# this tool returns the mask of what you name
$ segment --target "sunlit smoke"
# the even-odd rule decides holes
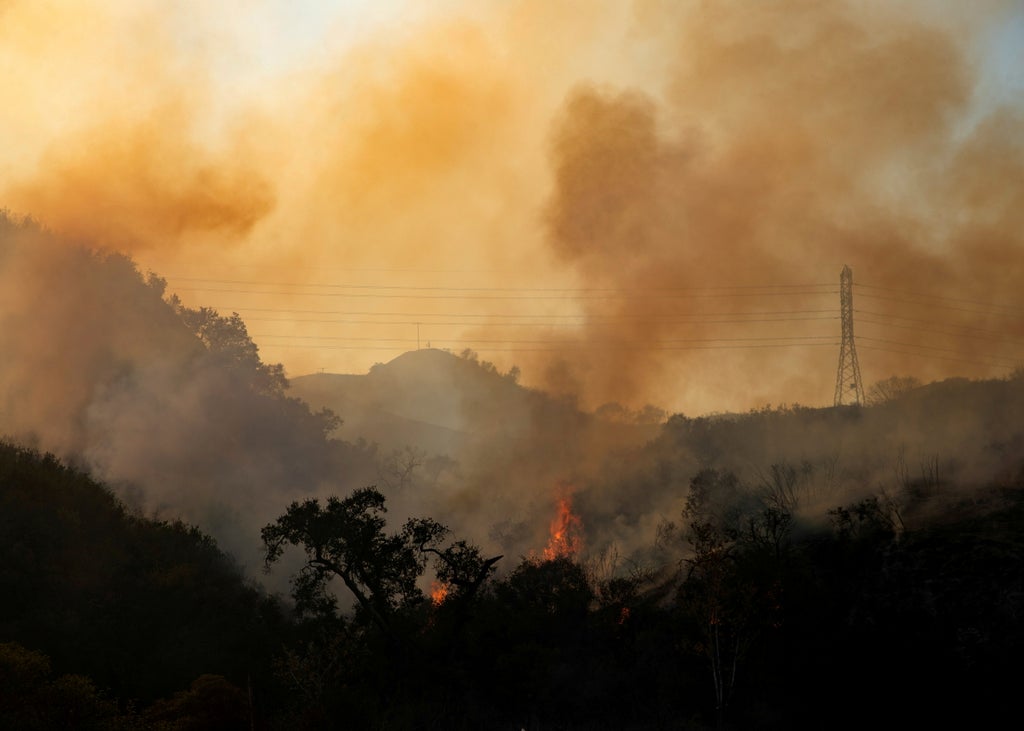
[[[1001,2],[974,3],[970,14],[926,4],[768,2],[591,2],[585,8],[531,1],[487,6],[446,3],[428,11],[376,12],[360,37],[348,16],[325,16],[314,31],[291,19],[277,43],[259,49],[279,12],[271,3],[252,2],[249,15],[211,8],[198,13],[158,3],[16,2],[5,3],[1,54],[10,67],[1,136],[19,142],[0,151],[6,170],[0,204],[94,245],[132,252],[190,302],[242,313],[268,358],[283,361],[291,375],[322,369],[360,372],[424,341],[456,351],[471,346],[504,369],[520,364],[524,381],[575,396],[588,408],[614,400],[638,409],[648,402],[689,412],[747,408],[769,402],[828,402],[836,325],[822,313],[837,306],[827,287],[784,290],[788,285],[831,285],[847,263],[867,289],[863,359],[867,380],[907,372],[925,380],[964,370],[977,375],[1004,374],[1016,356],[991,340],[983,359],[972,336],[1021,333],[1005,309],[1021,306],[1012,260],[1021,243],[1021,110],[1013,95],[999,94],[988,66],[1002,58],[985,47],[1014,8]],[[908,291],[984,305],[939,310],[898,301]],[[907,337],[906,328],[934,318],[937,342]],[[371,290],[331,290],[341,281]],[[320,44],[303,47],[301,31]]]

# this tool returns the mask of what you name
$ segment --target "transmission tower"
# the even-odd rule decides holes
[[[853,314],[852,271],[849,266],[843,266],[840,278],[840,292],[842,335],[834,399],[834,405],[838,406],[851,403],[861,405],[863,397],[863,389],[860,370],[855,348]]]

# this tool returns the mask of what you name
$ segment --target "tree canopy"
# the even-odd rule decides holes
[[[449,584],[464,597],[473,594],[492,571],[499,557],[484,560],[478,549],[461,540],[446,546],[442,543],[449,534],[448,528],[430,518],[411,518],[395,533],[387,533],[385,497],[372,486],[356,490],[346,498],[330,497],[323,506],[317,498],[292,503],[282,516],[262,530],[267,568],[280,559],[287,545],[301,546],[306,560],[293,580],[294,594],[299,610],[320,613],[334,612],[338,599],[330,592],[329,583],[332,578],[340,579],[357,603],[357,610],[387,635],[394,636],[393,617],[398,611],[424,601],[424,595],[418,583],[430,559],[434,557],[438,579]]]

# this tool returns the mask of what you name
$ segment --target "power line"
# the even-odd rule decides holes
[[[637,292],[704,292],[722,290],[737,290],[818,289],[826,287],[833,291],[835,285],[826,283],[796,284],[738,285],[715,285],[703,287],[672,287],[636,289],[624,288],[508,287],[471,287],[359,284],[283,282],[274,282],[262,280],[225,280],[181,277],[175,280],[195,283],[224,285],[229,284],[268,287],[314,287],[336,289],[367,289],[433,291],[529,292],[558,292],[571,294],[592,293],[608,293],[627,294]],[[186,291],[207,291],[204,289],[182,288]],[[827,294],[828,292],[812,292],[812,294]]]
[[[699,345],[651,346],[640,343],[609,347],[605,344],[594,344],[586,342],[558,348],[520,347],[486,347],[487,352],[588,352],[592,351],[603,352],[618,350],[634,351],[638,350],[651,351],[724,350],[757,349],[824,346],[834,347],[839,344],[834,340],[830,342],[757,344],[739,345]],[[304,350],[318,349],[335,350],[372,350],[405,351],[410,347],[388,346],[372,346],[356,345],[352,346],[331,344],[315,345],[283,345],[268,343],[260,346],[268,348]],[[473,345],[479,341],[469,340],[431,340],[437,344],[448,344]],[[414,343],[416,338],[406,338],[395,341]]]
[[[910,343],[906,343],[877,338],[858,336],[858,341],[864,341],[880,343],[901,347],[925,350],[937,353],[951,353],[955,355],[962,355],[964,351],[946,348],[940,348]],[[1008,361],[1012,363],[1012,359],[1002,356],[982,356],[994,361],[999,360]]]
[[[1024,345],[1024,341],[1013,339],[995,331],[961,324],[946,323],[932,319],[923,319],[870,311],[857,311],[869,318],[860,320],[871,327],[889,328],[942,335],[946,337],[994,342],[1005,346]],[[983,354],[961,348],[946,348],[875,338],[857,338],[870,342],[881,343],[915,350],[886,350],[897,354],[917,356],[990,367],[1008,368],[1013,366],[1011,356]],[[944,298],[919,293],[905,292],[909,296],[927,297],[935,302],[919,302],[897,297],[889,297],[860,293],[862,297],[892,301],[932,308],[938,308],[986,317],[1011,317],[1008,313],[988,311],[984,312],[957,306],[962,303],[980,307],[998,307],[1009,309],[1004,306],[962,299]],[[893,288],[862,285],[885,291],[902,292]],[[872,350],[885,350],[877,346],[865,345]],[[987,359],[983,362],[976,358],[964,357],[972,355]],[[938,302],[949,302],[957,304],[942,305]]]
[[[1024,314],[1024,310],[1016,306],[995,304],[990,302],[982,302],[971,300],[952,298],[904,290],[883,286],[857,283],[857,287],[893,292],[907,296],[916,297],[960,304],[965,304],[982,307],[1006,309],[1012,310],[1017,314]],[[872,295],[864,294],[862,296],[872,297]],[[913,303],[916,304],[928,304],[926,303]],[[881,297],[874,296],[876,299]]]
[[[882,352],[928,359],[967,364],[989,368],[1011,369],[1017,366],[1016,364],[994,363],[975,360],[914,352],[910,352],[903,350],[898,350],[870,345],[866,345],[862,343],[860,346],[862,350]]]
[[[658,295],[658,290],[648,290],[642,294],[611,293],[605,294],[578,293],[567,290],[556,290],[561,294],[470,294],[466,292],[487,292],[502,291],[477,289],[467,290],[450,289],[428,290],[437,291],[458,292],[453,294],[416,294],[408,292],[400,294],[388,292],[381,293],[357,292],[289,292],[211,288],[179,288],[180,291],[223,294],[302,297],[337,297],[357,299],[473,300],[477,301],[498,300],[527,301],[545,301],[570,299],[578,301],[695,299],[720,299],[734,297],[792,296],[796,295],[809,296],[831,295],[836,292],[740,292],[716,294],[671,294],[669,289]],[[414,293],[422,288],[411,288]]]
[[[246,307],[219,308],[244,313],[251,323],[287,323],[294,332],[252,334],[263,348],[281,350],[363,350],[408,351],[416,337],[370,337],[298,334],[303,325],[335,325],[480,329],[482,337],[446,339],[431,331],[430,339],[435,345],[468,346],[495,352],[586,352],[618,350],[653,351],[742,350],[841,345],[836,334],[705,338],[665,337],[647,341],[594,337],[602,329],[625,325],[659,327],[662,334],[685,332],[684,328],[712,327],[708,334],[750,331],[714,327],[843,320],[841,308],[800,307],[811,299],[843,293],[831,283],[734,285],[637,289],[606,287],[510,287],[288,282],[256,279],[167,277],[182,284],[181,292],[225,294],[240,298],[338,298],[366,301],[365,307],[310,303],[312,307],[267,307],[273,300]],[[1024,312],[1014,306],[930,295],[891,287],[857,283],[857,297],[985,317],[1015,317]],[[1010,346],[1024,344],[990,329],[860,309],[854,312],[865,326],[930,333]],[[1009,368],[1010,356],[986,355],[964,348],[946,348],[857,335],[849,340],[867,350],[988,367]],[[708,302],[688,309],[711,309],[707,312],[665,312],[679,306],[650,307],[662,311],[633,313],[554,312],[530,313],[525,303],[570,301],[588,309],[617,309],[609,303],[679,301]],[[462,302],[431,312],[416,311],[415,302]],[[557,329],[588,330],[585,339],[558,338]],[[362,272],[422,272],[447,270],[386,269],[346,270],[341,275]],[[519,328],[550,332],[551,337],[514,337]],[[489,301],[519,303],[525,306],[493,307],[500,312],[481,312]],[[411,307],[383,305],[392,300],[409,300]],[[769,297],[790,299],[775,302],[782,307],[763,306]],[[785,329],[806,332],[809,328],[798,326]],[[783,329],[762,327],[764,333]],[[542,309],[577,309],[551,306]]]
[[[916,324],[910,325],[903,325],[891,322],[879,322],[861,319],[860,322],[870,325],[910,330],[917,332],[928,332],[953,337],[992,341],[1007,344],[1024,346],[1024,340],[1018,340],[1006,337],[996,332],[973,327],[948,325],[946,327],[958,328],[963,332],[957,332],[946,329],[936,329],[927,327],[930,321],[891,316],[864,311],[854,310],[859,314],[905,321]]]
[[[891,297],[862,293],[858,296],[871,299],[888,301],[927,307],[932,308],[941,308],[946,310],[955,311],[978,315],[1004,317],[1008,318],[1013,317],[1020,317],[1024,312],[1022,311],[1016,313],[985,311],[972,310],[956,306],[910,300],[895,297]],[[993,307],[1002,307],[996,305]]]
[[[528,313],[507,313],[407,312],[360,310],[318,310],[242,307],[223,307],[219,309],[237,311],[288,314],[310,314],[409,317],[413,318],[432,317],[444,317],[497,319],[520,318],[553,319],[574,319],[594,321],[649,322],[669,321],[681,318],[686,319],[697,319],[707,317],[772,317],[782,315],[828,315],[825,317],[795,318],[799,320],[808,319],[837,319],[834,308],[805,310],[772,310],[700,313],[653,313],[642,315],[606,315],[587,313],[574,314]],[[750,320],[756,322],[771,320]]]
[[[481,316],[485,322],[457,321],[453,322],[417,320],[398,321],[331,319],[259,318],[261,317],[245,318],[255,322],[320,323],[359,324],[414,324],[419,322],[425,325],[448,325],[468,327],[479,326],[510,327],[578,327],[585,325],[613,325],[618,324],[681,325],[729,324],[818,321],[839,319],[835,316],[817,317],[750,319],[675,320],[647,320],[638,318],[620,319],[603,319],[581,318],[574,322],[537,322],[495,321],[487,316]],[[425,312],[421,317],[430,317]]]
[[[606,320],[597,320],[583,319],[572,322],[526,322],[508,321],[496,322],[491,320],[479,322],[425,320],[426,314],[419,319],[400,320],[334,319],[301,319],[297,320],[288,318],[245,318],[251,322],[281,322],[295,324],[340,324],[393,326],[406,326],[415,324],[459,327],[568,328],[579,329],[585,326],[594,327],[607,326],[611,327],[623,324],[656,326],[661,325],[697,326],[713,324],[760,324],[836,320],[836,316],[818,317],[753,319],[677,320],[644,320],[640,319]]]
[[[776,344],[797,345],[788,341],[826,340],[830,342],[835,340],[834,335],[816,336],[755,337],[741,338],[691,338],[642,341],[623,340],[601,341],[587,340],[594,348],[602,348],[608,346],[621,346],[634,347],[650,345],[656,347],[687,343],[725,343],[787,341]],[[410,338],[389,338],[346,336],[328,336],[285,334],[260,334],[252,337],[293,339],[319,341],[335,341],[406,342]],[[581,342],[576,340],[529,339],[471,339],[449,338],[446,342],[514,345],[518,344],[533,345],[572,346]]]

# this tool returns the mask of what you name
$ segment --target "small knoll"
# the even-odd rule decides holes
[[[386,363],[376,365],[365,375],[337,374],[312,374],[291,379],[291,392],[315,408],[326,407],[336,412],[344,421],[337,435],[350,441],[361,438],[389,447],[415,446],[431,452],[453,452],[486,435],[500,435],[507,438],[523,437],[528,432],[538,409],[567,407],[538,392],[519,386],[512,375],[499,373],[492,366],[436,349],[424,349],[403,354]]]

